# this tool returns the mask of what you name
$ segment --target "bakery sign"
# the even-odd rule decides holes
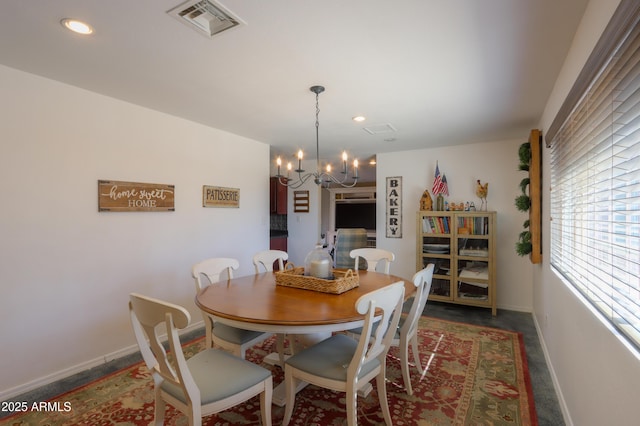
[[[174,201],[175,191],[174,185],[156,184],[106,180],[98,180],[98,207],[100,212],[145,212],[168,211],[175,211]]]
[[[386,238],[402,238],[402,177],[386,177],[386,216],[385,220],[386,234]]]
[[[239,208],[240,196],[240,188],[231,188],[212,186],[205,186],[203,188],[203,207]]]

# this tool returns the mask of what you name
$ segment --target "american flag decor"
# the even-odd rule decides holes
[[[438,163],[436,163],[435,177],[432,189],[433,196],[444,193],[444,191],[448,191],[446,181],[446,177],[444,177],[444,181],[440,173]]]
[[[442,176],[441,183],[441,189],[442,187],[441,194],[448,196],[449,196],[448,186],[446,178],[446,175],[443,174]]]

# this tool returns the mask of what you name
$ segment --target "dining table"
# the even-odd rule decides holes
[[[299,336],[304,344],[308,345],[326,338],[335,332],[344,331],[362,326],[364,322],[364,315],[359,314],[355,307],[356,301],[363,295],[399,281],[404,281],[406,300],[416,291],[412,281],[394,275],[364,270],[358,272],[358,286],[339,294],[328,293],[276,284],[277,271],[256,274],[231,278],[206,287],[196,294],[195,305],[215,320],[234,327],[264,332],[280,333]],[[274,403],[280,406],[284,405],[283,387],[280,386],[274,390]],[[272,354],[267,362],[277,364],[277,354]]]

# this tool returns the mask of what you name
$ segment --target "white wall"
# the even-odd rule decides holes
[[[193,323],[202,319],[193,302],[195,289],[190,272],[191,264],[211,256],[237,257],[241,264],[238,275],[252,273],[251,255],[269,245],[268,145],[240,137],[12,69],[0,66],[1,153],[0,158],[0,236],[0,310],[3,320],[0,324],[0,400],[134,349],[127,308],[128,293],[136,291],[184,305],[191,311]],[[106,179],[175,185],[175,212],[137,213],[98,213],[97,180]],[[226,186],[240,189],[240,209],[202,208],[202,185]]]
[[[624,342],[580,300],[578,296],[562,281],[549,265],[550,239],[549,220],[550,183],[549,170],[549,149],[543,148],[543,234],[543,264],[534,268],[534,314],[539,330],[545,352],[559,395],[567,424],[585,426],[594,425],[625,425],[638,424],[638,385],[640,381],[640,355],[626,346]],[[619,0],[592,0],[589,4],[545,111],[542,124],[543,133],[548,128],[590,53],[618,4]]]
[[[515,252],[515,246],[528,214],[517,211],[513,200],[521,193],[519,183],[527,174],[517,170],[519,162],[518,147],[529,139],[525,133],[520,140],[470,144],[466,145],[382,154],[377,154],[377,247],[394,251],[397,260],[390,269],[393,274],[409,278],[416,272],[416,213],[419,209],[419,201],[425,188],[431,190],[434,179],[435,169],[438,160],[440,172],[446,175],[450,195],[449,202],[473,201],[479,209],[480,203],[475,194],[476,179],[489,183],[488,198],[488,209],[497,212],[497,308],[531,312],[533,308],[531,265],[528,257],[520,257]],[[403,185],[402,200],[403,229],[402,238],[385,238],[385,211],[386,177],[401,176]]]
[[[320,227],[322,206],[321,205],[321,189],[314,183],[313,179],[309,179],[302,187],[295,189],[289,189],[288,194],[288,209],[287,224],[289,236],[288,241],[288,247],[289,261],[298,266],[304,266],[304,261],[307,254],[314,249],[317,243],[320,242],[320,236],[321,232]],[[294,212],[294,190],[303,191],[309,191],[309,212]],[[303,160],[303,168],[307,170],[315,170],[315,162],[305,165]]]

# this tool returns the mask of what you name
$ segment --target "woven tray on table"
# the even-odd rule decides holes
[[[304,267],[293,267],[293,268],[276,272],[275,275],[276,284],[278,285],[334,294],[340,294],[359,286],[359,276],[350,269],[345,271],[335,270],[332,271],[335,279],[323,279],[304,275]]]

